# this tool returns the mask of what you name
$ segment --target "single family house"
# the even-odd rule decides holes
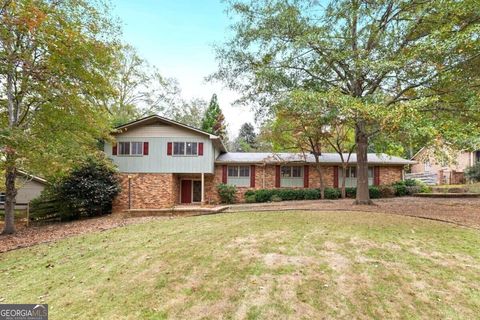
[[[228,151],[219,137],[184,124],[155,115],[119,126],[114,134],[115,144],[106,143],[104,147],[105,152],[119,168],[122,190],[114,202],[114,211],[133,209],[152,209],[173,207],[178,204],[203,203],[218,203],[219,199],[216,186],[221,183],[230,184],[237,186],[237,199],[243,202],[243,194],[250,189],[277,188],[319,188],[319,180],[313,155],[306,155],[299,153],[262,153],[248,152],[236,153]],[[404,167],[413,161],[381,154],[368,154],[370,185],[389,184],[403,179]],[[338,154],[324,153],[319,157],[325,173],[324,181],[326,186],[337,187],[341,184],[341,177],[339,173],[341,162]],[[356,158],[353,154],[347,174],[347,186],[356,186]]]

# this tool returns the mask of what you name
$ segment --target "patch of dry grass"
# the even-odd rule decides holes
[[[2,303],[49,303],[51,319],[131,318],[232,319],[373,318],[475,318],[480,312],[480,231],[425,220],[375,213],[343,212],[269,212],[227,214],[158,221],[129,226],[0,254],[0,271],[3,287],[0,297]]]

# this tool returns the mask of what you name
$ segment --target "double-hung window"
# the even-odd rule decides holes
[[[281,169],[281,173],[280,186],[283,187],[302,187],[304,186],[303,175],[303,166],[282,166]]]
[[[180,156],[197,156],[198,154],[198,143],[196,142],[174,142],[173,145],[173,155]]]
[[[0,192],[0,203],[5,203],[6,197],[5,193],[4,192]]]
[[[119,142],[118,145],[118,149],[119,147],[118,153],[119,155],[128,156],[139,156],[143,155],[143,142]]]
[[[239,186],[250,186],[250,166],[245,166],[237,165],[235,166],[228,166],[228,178],[227,183],[232,185]]]

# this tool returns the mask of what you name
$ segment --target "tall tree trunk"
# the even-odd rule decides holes
[[[320,189],[320,193],[321,199],[324,199],[325,197],[325,187],[323,177],[323,171],[320,164],[318,155],[315,155],[316,164],[316,168],[319,176]]]
[[[344,163],[342,166],[342,177],[341,194],[341,198],[344,199],[346,198],[346,176],[347,164]]]
[[[15,152],[8,144],[4,146],[5,154],[5,187],[6,187],[4,208],[5,210],[5,224],[2,234],[11,234],[15,233],[14,214],[16,193],[17,193],[15,186],[16,173]],[[18,119],[18,106],[15,105],[13,82],[14,84],[15,64],[11,62],[11,68],[7,74],[6,81],[7,108],[8,110],[8,128],[11,133],[16,126]],[[6,46],[8,50],[10,46]]]
[[[15,160],[12,154],[9,154],[7,149],[7,153],[5,167],[5,185],[6,189],[5,198],[5,223],[4,228],[2,234],[11,234],[15,233],[14,213],[15,205],[15,199],[17,191],[15,187],[16,173]]]
[[[356,199],[355,204],[360,205],[368,205],[373,204],[369,197],[368,174],[368,161],[367,157],[368,151],[368,137],[365,131],[365,125],[362,121],[356,124],[355,138],[357,147],[357,180]]]

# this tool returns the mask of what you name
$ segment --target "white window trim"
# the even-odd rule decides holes
[[[6,199],[6,193],[4,192],[0,192],[0,203],[4,203]]]
[[[177,157],[198,157],[199,149],[199,142],[191,141],[174,141],[172,144],[172,156]],[[196,150],[196,154],[186,154],[187,150],[187,146],[185,145],[188,143],[196,144],[197,145]],[[182,154],[176,154],[175,151],[175,144],[177,144],[180,143],[184,145],[184,149],[183,147],[184,153]]]
[[[118,141],[117,146],[117,156],[124,157],[142,157],[144,154],[144,142],[142,141]],[[122,143],[129,143],[129,154],[121,154],[120,151],[120,144]],[[139,154],[132,154],[132,143],[140,143],[141,147],[141,153]]]

